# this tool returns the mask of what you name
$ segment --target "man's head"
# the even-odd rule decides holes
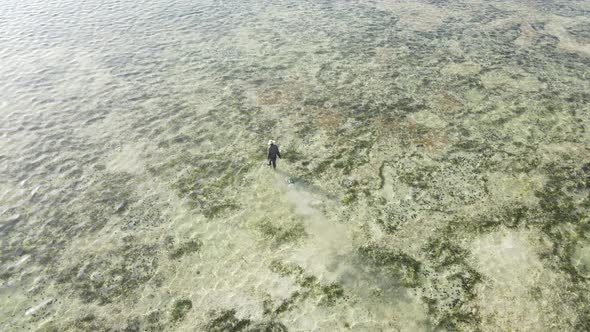
[[[273,140],[269,140],[268,145],[273,145],[275,142]]]

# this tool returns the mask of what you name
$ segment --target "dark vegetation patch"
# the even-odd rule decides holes
[[[590,163],[580,164],[562,162],[546,165],[545,169],[548,180],[543,189],[534,193],[539,200],[539,209],[534,211],[537,215],[536,219],[539,227],[552,239],[553,245],[551,255],[545,257],[547,262],[556,269],[567,272],[575,283],[584,282],[584,278],[572,264],[572,258],[578,238],[584,234],[588,234],[590,228],[589,221],[587,217],[590,212]]]
[[[469,252],[456,244],[443,237],[436,237],[431,239],[424,248],[426,255],[436,268],[447,268],[454,264],[463,264],[468,256]]]
[[[78,330],[87,331],[99,331],[103,329],[106,322],[103,317],[97,317],[94,313],[89,313],[81,316],[75,319],[70,323],[70,327]]]
[[[469,234],[483,234],[495,231],[500,227],[516,228],[531,227],[542,230],[551,240],[554,246],[550,252],[541,256],[547,266],[561,272],[567,273],[573,283],[573,288],[582,287],[586,281],[572,264],[572,258],[578,239],[578,234],[587,234],[590,227],[586,216],[590,208],[589,183],[590,164],[566,163],[562,161],[539,166],[537,170],[543,170],[548,179],[543,189],[534,193],[539,201],[538,206],[515,204],[490,211],[474,219],[455,218],[444,227],[435,238],[430,239],[424,249],[426,261],[432,266],[437,273],[442,273],[450,281],[454,280],[460,287],[459,293],[454,295],[456,301],[450,303],[451,307],[441,306],[437,298],[425,298],[433,318],[440,328],[458,330],[477,325],[480,319],[476,314],[464,309],[466,304],[476,296],[474,288],[482,280],[482,276],[467,263],[468,252],[458,244]],[[579,300],[578,307],[588,309],[588,298],[584,295]],[[579,324],[584,324],[584,320],[579,320]],[[437,278],[431,278],[435,283]]]
[[[102,254],[89,254],[81,256],[74,264],[59,271],[56,279],[61,288],[74,294],[86,303],[97,303],[101,305],[119,301],[126,301],[134,294],[136,290],[144,286],[148,281],[154,277],[157,266],[157,260],[155,256],[158,250],[158,245],[143,245],[133,237],[130,236],[124,239],[124,243],[112,250],[107,251]]]
[[[92,204],[82,205],[84,212],[87,212],[90,218],[96,218],[92,221],[100,221],[106,217],[122,210],[122,204],[126,205],[133,201],[132,196],[133,188],[130,184],[132,181],[132,175],[120,172],[121,173],[102,173],[91,185],[91,189],[86,190],[81,198],[82,202],[90,202]],[[86,210],[90,208],[93,210]],[[96,213],[100,211],[101,213]]]
[[[131,231],[139,227],[155,227],[163,224],[167,221],[163,218],[159,207],[157,206],[158,202],[154,199],[147,199],[147,200],[131,205],[124,204],[119,206],[120,208],[116,211],[121,213],[123,209],[125,211],[122,220],[123,222],[120,228],[124,231]]]
[[[288,332],[287,328],[281,323],[275,320],[265,321],[254,321],[248,318],[241,319],[236,316],[236,312],[233,308],[229,310],[223,310],[210,312],[211,318],[204,328],[206,332]]]
[[[46,332],[76,331],[107,331],[106,325],[107,327],[106,319],[102,317],[97,316],[93,313],[86,313],[81,315],[70,320],[61,321],[59,320],[52,320],[42,325],[42,327],[37,331]]]
[[[360,182],[354,179],[347,178],[341,181],[340,184],[344,191],[344,193],[340,199],[340,201],[343,205],[347,206],[351,205],[356,202],[360,198],[365,197],[369,197],[372,195],[371,188],[368,184],[368,182],[358,183]]]
[[[156,167],[149,168],[152,173],[157,173],[161,170],[167,172],[175,172],[173,186],[178,191],[179,196],[187,198],[190,206],[201,211],[209,219],[220,217],[226,213],[241,208],[232,197],[231,192],[241,185],[238,181],[243,173],[247,172],[255,163],[254,158],[240,157],[228,160],[225,156],[220,156],[212,154],[198,156],[187,153]]]
[[[291,277],[303,290],[297,291],[275,308],[269,311],[276,315],[291,309],[301,302],[308,298],[312,298],[317,300],[319,306],[333,306],[339,301],[348,299],[342,286],[336,283],[332,283],[326,284],[319,281],[317,277],[310,275],[306,275],[304,269],[295,264],[289,263],[284,263],[276,260],[271,263],[270,270],[284,277]]]
[[[270,321],[266,322],[257,322],[251,325],[247,331],[250,332],[287,332],[288,330],[285,325],[280,322],[274,321]]]
[[[350,177],[354,170],[370,162],[368,156],[372,145],[372,141],[350,139],[347,146],[336,149],[328,148],[320,157],[317,153],[311,152],[308,155],[308,159],[297,165],[295,169],[295,176],[300,179],[305,183],[310,184],[315,182],[320,178],[328,174],[332,178],[346,178]],[[348,186],[339,188],[347,191],[342,197],[342,202],[347,205],[353,203],[359,196],[358,188],[353,188]],[[367,190],[366,193],[370,194]]]
[[[574,330],[577,331],[590,331],[590,307],[586,304],[583,308],[579,313],[578,317],[575,323]]]
[[[456,331],[469,330],[474,326],[478,326],[481,319],[477,314],[473,313],[468,310],[458,309],[460,310],[453,310],[442,312],[437,319],[437,328],[446,330],[447,331]]]
[[[470,22],[473,22],[479,24],[487,24],[499,19],[509,17],[511,14],[507,11],[499,9],[497,6],[486,4],[485,6],[479,7],[477,12],[472,14]]]
[[[423,300],[428,305],[429,313],[437,327],[448,330],[462,330],[471,326],[477,326],[481,319],[478,315],[472,312],[465,305],[476,297],[476,285],[482,281],[482,275],[467,263],[469,252],[457,244],[453,233],[446,229],[440,235],[429,239],[423,250],[426,254],[427,261],[434,269],[435,275],[429,276],[435,290],[441,291],[437,284],[441,283],[458,285],[458,289],[444,290],[442,299],[434,296],[424,295]],[[425,294],[435,295],[424,291]]]
[[[590,10],[586,9],[582,6],[576,6],[576,2],[569,3],[567,2],[546,2],[542,1],[540,2],[535,2],[534,5],[540,9],[547,12],[561,16],[566,17],[588,16],[590,14]]]
[[[585,199],[580,206],[573,200],[577,196],[587,195],[590,191],[590,164],[585,164],[581,167],[572,165],[567,165],[561,164],[550,164],[545,167],[546,173],[549,179],[542,191],[538,191],[534,194],[539,198],[541,209],[550,216],[552,220],[558,223],[569,222],[575,222],[581,218],[590,208],[590,200]],[[552,226],[546,225],[545,228]]]
[[[295,221],[291,223],[279,225],[268,219],[264,219],[259,223],[257,225],[258,230],[262,233],[262,235],[271,240],[277,245],[281,246],[279,245],[296,241],[306,236],[307,234],[305,231],[304,224],[300,221]]]
[[[93,313],[86,313],[68,320],[63,320],[55,319],[43,324],[43,326],[37,331],[44,332],[79,331],[96,332],[96,331],[105,332],[109,331],[136,332],[144,331],[149,332],[160,332],[165,331],[169,323],[164,324],[161,320],[161,316],[160,312],[156,310],[151,312],[145,316],[133,317],[127,318],[122,328],[120,324],[113,325],[112,321],[103,316],[99,316]]]
[[[457,217],[450,221],[445,231],[451,234],[454,232],[459,233],[466,232],[474,234],[480,234],[497,230],[501,226],[512,228],[525,225],[529,226],[542,225],[544,221],[543,216],[538,210],[519,203],[500,208],[481,215],[473,219],[468,219],[461,217]]]
[[[572,35],[578,40],[583,42],[588,43],[590,42],[590,24],[586,23],[580,23],[571,27],[567,28],[568,32]]]
[[[214,317],[209,321],[205,327],[206,332],[232,332],[245,331],[247,327],[251,324],[251,319],[240,319],[236,317],[236,311],[232,309],[233,310],[226,310],[219,312],[212,312],[210,315]]]
[[[127,319],[126,325],[123,329],[122,331],[125,332],[140,332],[141,330],[141,320],[137,317],[134,317]]]
[[[228,212],[234,211],[239,209],[240,205],[237,204],[230,200],[225,199],[219,203],[215,203],[207,206],[202,210],[204,215],[207,219],[211,219],[219,217],[223,215]]]
[[[436,173],[441,171],[440,167],[432,166],[423,166],[416,169],[409,171],[403,172],[404,171],[402,168],[402,172],[399,176],[399,180],[404,183],[410,186],[422,189],[427,189],[432,188]]]
[[[163,322],[162,318],[162,314],[159,310],[155,310],[150,312],[145,316],[142,327],[145,331],[153,332],[157,332],[164,331],[167,325]]]
[[[170,259],[179,259],[184,256],[187,255],[199,252],[203,244],[201,240],[197,239],[192,239],[179,243],[175,243],[174,239],[168,239],[167,243],[166,243],[169,251],[169,255]]]
[[[184,318],[187,314],[192,308],[192,301],[188,299],[180,299],[176,301],[175,301],[172,308],[170,315],[170,319],[172,322],[176,322],[184,319]]]
[[[407,214],[394,213],[397,211],[391,211],[393,207],[389,206],[382,207],[382,216],[376,219],[377,224],[388,234],[393,234],[397,232],[402,224],[404,224],[408,219]]]
[[[116,219],[121,210],[121,204],[133,204],[137,199],[133,193],[134,185],[132,176],[126,173],[108,173],[96,172],[85,182],[80,181],[70,184],[66,191],[61,187],[56,197],[47,197],[47,207],[37,212],[39,220],[43,220],[42,227],[35,228],[34,233],[26,237],[26,241],[12,241],[4,243],[0,251],[0,261],[11,261],[20,256],[30,255],[29,262],[46,266],[48,273],[57,273],[59,263],[72,261],[72,257],[62,257],[62,251],[67,245],[69,240],[79,238],[100,231],[110,222]],[[0,278],[8,280],[17,272],[14,268],[2,271]],[[16,216],[13,222],[18,223],[28,212],[22,216]],[[3,229],[4,235],[8,236],[13,229]],[[18,231],[24,231],[21,227]],[[84,263],[80,263],[80,269]],[[42,291],[41,287],[36,291]],[[37,209],[36,205],[32,206]]]
[[[374,274],[382,275],[384,279],[388,279],[394,284],[405,287],[414,287],[420,284],[420,280],[421,262],[402,252],[383,247],[374,244],[370,244],[359,247],[358,252],[360,259],[360,264],[368,266]]]
[[[296,148],[292,148],[287,151],[283,152],[282,150],[281,153],[282,159],[291,163],[304,163],[308,158],[304,152],[300,151],[300,149]]]

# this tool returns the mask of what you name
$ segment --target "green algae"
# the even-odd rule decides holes
[[[71,320],[65,321],[60,322],[52,321],[43,325],[38,331],[47,332],[54,332],[67,330],[84,331],[102,331],[107,330],[105,324],[105,318],[99,317],[92,313],[86,313],[75,318]]]
[[[424,249],[430,261],[434,263],[437,268],[447,268],[454,264],[462,264],[470,253],[467,250],[452,242],[448,239],[440,238],[432,238],[427,244]]]
[[[203,209],[203,214],[207,219],[211,219],[223,216],[225,213],[237,210],[241,207],[231,201],[226,200],[219,203],[215,203],[210,205]]]
[[[73,321],[71,325],[73,328],[78,329],[84,331],[93,331],[102,330],[104,327],[104,319],[97,317],[93,314],[89,313]]]
[[[276,307],[271,304],[267,304],[264,312],[268,315],[279,315],[290,310],[294,310],[300,301],[307,296],[306,292],[302,293],[298,291],[296,291],[291,294],[278,305]]]
[[[141,331],[160,332],[166,330],[167,327],[160,322],[160,315],[158,311],[149,314],[145,319],[142,317],[129,317],[124,324],[120,324],[114,325],[110,323],[106,317],[97,315],[93,313],[89,313],[83,314],[73,319],[64,321],[53,321],[45,323],[36,331],[45,332],[68,331],[111,331],[136,332]]]
[[[293,223],[289,223],[285,225],[280,225],[268,219],[265,219],[260,222],[256,226],[263,236],[273,241],[277,245],[281,245],[287,243],[298,241],[303,238],[307,236],[304,225],[301,221],[296,221]]]
[[[159,310],[155,310],[148,313],[142,325],[142,327],[145,331],[156,332],[164,331],[166,328],[167,324],[164,323],[162,319],[162,314]]]
[[[192,301],[188,299],[180,299],[175,301],[171,310],[170,317],[171,322],[176,322],[184,319],[187,314],[192,308]]]
[[[150,199],[134,204],[125,204],[124,211],[117,209],[118,214],[123,214],[121,229],[124,231],[128,231],[142,227],[157,227],[167,222],[167,220],[163,217],[160,209],[165,207],[158,207],[156,204],[154,199]]]
[[[271,271],[276,273],[282,276],[288,276],[293,275],[298,276],[303,275],[304,271],[301,267],[295,264],[284,263],[279,260],[273,260],[270,265],[269,267]]]
[[[230,199],[226,197],[226,194],[237,185],[238,176],[242,173],[247,172],[254,164],[251,158],[244,156],[237,158],[227,159],[213,154],[199,155],[194,155],[189,153],[185,153],[178,157],[151,168],[151,173],[156,174],[163,172],[170,172],[175,171],[179,173],[171,186],[177,190],[180,196],[188,198],[189,205],[194,208],[201,209],[208,218],[213,218],[221,214],[225,211],[232,211],[230,210],[240,207]]]
[[[246,318],[242,319],[236,317],[236,310],[232,309],[228,310],[225,310],[210,312],[211,319],[205,326],[204,330],[208,332],[287,332],[288,330],[282,322],[274,321],[255,321]]]
[[[424,256],[423,264],[425,265],[424,274],[430,281],[430,286],[421,285],[425,293],[423,300],[427,305],[434,325],[441,329],[450,330],[463,330],[480,324],[481,318],[477,312],[472,311],[471,303],[477,296],[476,287],[484,280],[484,276],[473,268],[470,262],[472,258],[470,251],[461,245],[460,238],[467,227],[470,232],[481,232],[481,226],[469,227],[467,222],[461,220],[459,227],[453,227],[454,223],[450,223],[427,241],[423,248]],[[497,223],[490,227],[498,227]],[[484,230],[488,232],[493,228]]]
[[[560,165],[551,164],[546,167],[548,174],[548,180],[542,191],[534,193],[539,200],[539,211],[535,211],[537,222],[541,228],[553,241],[552,257],[547,257],[559,270],[567,272],[577,282],[584,280],[571,262],[571,258],[575,249],[577,238],[587,233],[588,223],[584,216],[590,211],[589,200],[588,196],[580,201],[579,196],[588,194],[587,164],[575,167],[564,167]]]
[[[295,148],[291,148],[286,151],[281,151],[281,159],[292,163],[303,163],[308,160],[306,153],[302,151],[301,150],[300,148],[296,147]]]
[[[341,285],[334,283],[330,284],[321,286],[321,292],[322,296],[320,300],[319,305],[327,306],[331,306],[335,304],[340,299],[345,298],[345,293],[343,288]]]
[[[345,205],[350,205],[354,203],[358,198],[357,192],[353,189],[352,189],[345,193],[341,199],[341,203]]]
[[[393,250],[373,244],[358,247],[358,253],[375,271],[389,276],[388,278],[394,283],[398,283],[403,286],[408,287],[418,286],[420,282],[421,262],[402,252]]]
[[[214,317],[205,325],[205,331],[210,332],[235,332],[244,331],[251,323],[251,319],[240,319],[235,317],[236,311],[232,309],[219,312],[214,312],[210,314]]]
[[[93,191],[87,192],[87,199],[99,204],[96,208],[104,208],[108,206],[113,210],[122,202],[129,200],[133,193],[132,189],[129,185],[132,180],[131,174],[123,172],[119,172],[115,173],[103,173],[97,178],[93,184]]]
[[[389,220],[381,218],[376,218],[376,223],[380,225],[384,231],[388,234],[394,234],[399,228],[400,220],[391,218]]]
[[[296,264],[290,263],[284,263],[278,260],[274,260],[269,267],[271,271],[285,277],[291,277],[303,289],[293,293],[277,307],[273,310],[269,309],[268,311],[277,314],[293,309],[297,304],[309,298],[316,299],[319,306],[333,306],[339,301],[345,300],[347,297],[344,288],[339,283],[323,283],[315,276],[306,274],[304,269]]]
[[[288,330],[286,326],[283,323],[272,321],[268,322],[261,322],[253,324],[248,330],[248,331],[255,332],[287,332]]]
[[[127,296],[134,294],[137,289],[142,287],[154,277],[154,273],[157,267],[157,260],[151,257],[157,252],[157,246],[123,244],[122,246],[101,255],[86,255],[82,261],[60,271],[56,279],[59,284],[68,285],[68,291],[77,295],[83,302],[88,303],[94,302],[103,305],[117,301],[125,301]]]
[[[429,167],[426,166],[416,169],[411,172],[409,172],[400,175],[399,179],[403,182],[414,187],[422,189],[427,189],[431,188],[431,184],[433,183],[433,173],[439,172],[441,170],[436,167]]]
[[[468,329],[472,326],[478,326],[481,319],[478,315],[471,312],[465,310],[455,309],[456,310],[451,310],[443,314],[443,316],[439,318],[436,325],[438,329],[443,329],[449,331],[460,330],[464,330]]]
[[[587,305],[582,311],[578,317],[578,318],[575,323],[574,330],[577,331],[585,331],[590,329],[590,309]]]
[[[540,200],[539,204],[541,209],[551,215],[552,219],[558,222],[575,222],[580,219],[580,213],[574,201],[574,195],[581,193],[588,189],[588,181],[585,177],[586,173],[580,168],[567,167],[551,164],[546,167],[549,179],[543,190],[535,193]]]
[[[199,252],[203,245],[202,241],[198,239],[192,239],[185,241],[176,245],[173,243],[169,243],[168,245],[170,249],[169,255],[170,259],[179,259],[186,255],[195,253]]]

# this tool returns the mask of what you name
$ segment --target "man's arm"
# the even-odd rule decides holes
[[[277,156],[282,159],[278,146],[277,149]]]

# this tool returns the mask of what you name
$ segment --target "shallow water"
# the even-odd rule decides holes
[[[51,331],[455,331],[582,331],[590,328],[590,1],[228,1],[2,1],[0,11],[0,329]],[[277,139],[283,154],[275,173],[264,164],[266,141]]]

